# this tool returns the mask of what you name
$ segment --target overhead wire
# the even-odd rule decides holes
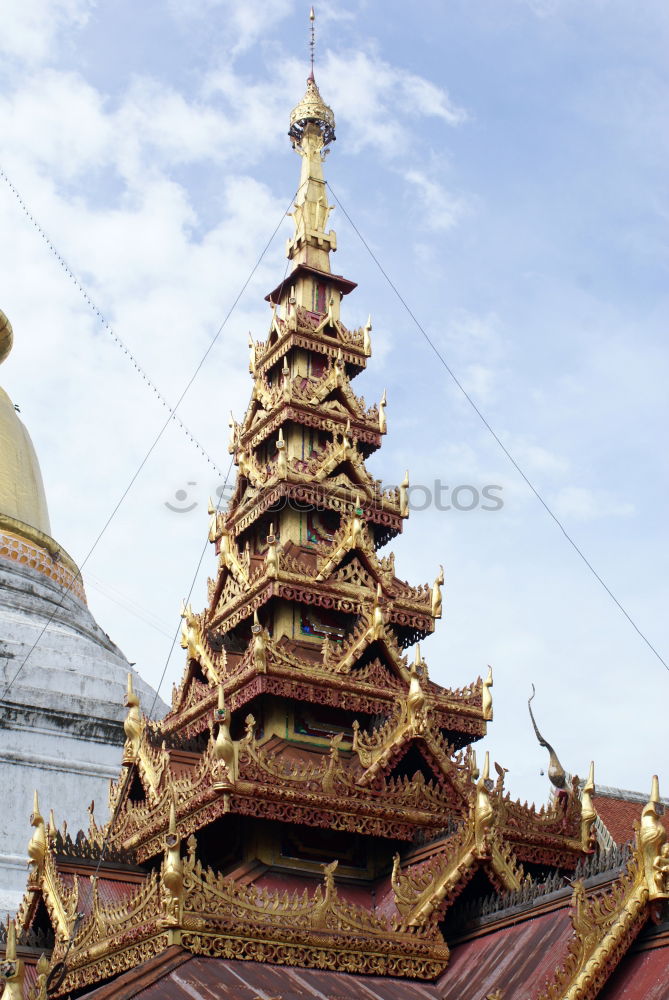
[[[56,616],[67,596],[78,579],[81,579],[82,570],[92,555],[167,429],[214,347],[237,305],[260,265],[266,253],[282,225],[300,190],[302,184],[291,197],[286,209],[282,213],[276,225],[236,296],[218,329],[185,385],[176,403],[172,408],[168,404],[169,414],[107,518],[69,584],[63,591],[59,600],[30,648],[0,695],[0,701],[4,700],[21,673],[32,654]]]
[[[61,254],[30,210],[22,196],[0,164],[0,176],[13,194],[21,209],[38,233],[106,331],[125,355],[144,382],[153,392],[159,401],[171,414],[171,418],[181,429],[190,442],[218,474],[222,476],[222,470],[195,437],[173,408],[142,366],[130,348],[116,332]]]
[[[95,883],[105,859],[113,828],[130,786],[134,771],[133,766],[128,766],[111,816],[107,825],[94,873],[90,880],[90,901],[93,897]],[[85,915],[83,911],[79,911],[76,915],[63,957],[51,971],[47,979],[47,994],[58,990],[67,976],[67,957],[76,937],[79,927]],[[154,692],[154,697],[147,716],[150,720],[153,714],[172,654],[181,630],[180,621],[173,636],[160,678]],[[200,553],[184,604],[188,606],[210,541],[208,529],[203,548]],[[234,455],[230,461],[223,485],[219,492],[215,513],[219,512],[223,497],[234,461]],[[140,748],[145,736],[146,728],[140,734]]]
[[[570,545],[628,622],[665,669],[669,672],[669,665],[613,592],[571,535],[559,518],[501,439],[448,363],[388,274],[346,209],[330,183],[326,182],[337,204],[395,295],[427,343],[458,389],[470,405],[494,440]]]

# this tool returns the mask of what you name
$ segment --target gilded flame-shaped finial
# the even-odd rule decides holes
[[[485,851],[487,834],[492,824],[494,812],[490,796],[490,753],[486,750],[482,772],[476,786],[475,810],[475,837],[477,849]]]
[[[2,994],[3,1000],[23,1000],[24,963],[17,959],[16,925],[12,917],[8,917],[5,957],[0,964],[0,980],[4,980],[5,986]]]
[[[168,830],[165,840],[165,852],[161,874],[161,893],[166,915],[166,921],[169,926],[177,926],[181,923],[183,907],[184,890],[183,883],[183,862],[180,851],[180,839],[177,832],[176,809],[174,799],[170,804]]]
[[[666,832],[661,820],[662,808],[660,797],[658,775],[653,775],[649,800],[642,810],[641,821],[638,831],[638,850],[640,854],[647,888],[651,899],[669,899],[669,845]]]
[[[443,601],[441,588],[444,584],[444,573],[443,566],[440,566],[440,570],[438,575],[435,579],[432,590],[431,605],[431,613],[434,618],[442,618]]]
[[[597,818],[597,813],[594,804],[593,797],[595,792],[594,763],[591,760],[588,778],[582,790],[581,797],[581,846],[584,851],[593,851],[597,846],[596,834],[594,830],[594,825]]]
[[[418,727],[423,720],[427,703],[426,695],[422,687],[420,673],[423,667],[423,663],[420,651],[420,644],[416,642],[415,657],[414,662],[410,668],[410,679],[407,700],[408,715],[410,724]]]
[[[404,477],[399,487],[400,515],[403,517],[408,517],[409,509],[409,497],[408,493],[410,484],[409,475],[409,471],[407,470]]]
[[[224,688],[220,683],[218,689],[218,703],[214,714],[215,722],[219,725],[214,743],[213,785],[215,789],[228,791],[233,788],[236,777],[236,767],[235,746],[230,734],[229,713],[225,707]]]
[[[482,711],[484,721],[493,721],[493,700],[491,690],[493,686],[493,671],[490,665],[488,667],[488,674],[483,682],[482,691]]]
[[[128,764],[134,760],[139,750],[142,729],[139,698],[134,689],[132,673],[128,671],[127,680],[127,688],[125,702],[128,712],[124,721],[124,730],[126,738],[126,743],[124,755],[124,763]],[[183,617],[187,612],[185,606],[182,610]]]
[[[34,794],[33,810],[30,819],[30,824],[34,828],[34,832],[29,842],[27,851],[29,858],[30,871],[29,876],[29,881],[34,882],[39,879],[45,858],[47,845],[45,824],[39,807],[38,793],[35,789]]]
[[[535,687],[532,683],[532,694],[528,700],[528,708],[532,723],[539,745],[546,749],[549,753],[548,777],[552,784],[558,789],[563,789],[566,785],[566,774],[565,770],[561,764],[554,749],[543,737],[539,731],[532,710],[531,703],[535,696]]]
[[[385,615],[382,607],[383,595],[381,584],[378,582],[372,613],[373,638],[377,639],[381,638],[385,630]]]
[[[387,399],[387,394],[386,389],[384,389],[379,405],[379,432],[384,435],[387,431],[387,419],[386,415]]]
[[[253,616],[253,624],[251,628],[253,639],[253,658],[256,669],[260,672],[266,672],[266,652],[267,648],[266,635],[265,631],[261,625],[259,619],[258,614],[256,609]]]

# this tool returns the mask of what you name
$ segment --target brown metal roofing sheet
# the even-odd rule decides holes
[[[600,993],[599,1000],[669,1000],[669,947],[660,947],[650,950],[628,954],[623,959],[619,967]]]
[[[440,994],[432,984],[324,971],[278,966],[253,962],[195,957],[136,995],[143,1000],[440,1000]]]
[[[566,906],[496,930],[453,947],[449,966],[438,982],[440,1000],[480,1000],[497,989],[501,989],[505,1000],[526,1000],[537,995],[566,954],[566,946],[572,932],[569,908]]]

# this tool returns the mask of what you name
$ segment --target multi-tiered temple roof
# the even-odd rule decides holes
[[[288,254],[293,272],[267,297],[273,311],[267,341],[251,343],[252,398],[242,422],[232,424],[231,448],[239,473],[228,510],[211,510],[210,538],[217,556],[204,611],[183,608],[184,675],[162,722],[148,722],[130,685],[122,775],[111,789],[112,823],[72,839],[34,808],[28,891],[7,945],[6,998],[160,996],[458,998],[594,997],[668,891],[666,849],[656,785],[642,813],[636,847],[602,860],[598,852],[593,772],[584,784],[574,777],[541,810],[512,800],[504,788],[504,768],[477,761],[473,747],[492,719],[491,674],[458,691],[432,682],[419,643],[431,634],[442,613],[442,570],[431,584],[412,586],[397,576],[393,554],[381,554],[408,516],[408,476],[397,489],[383,490],[364,464],[386,433],[386,398],[370,408],[351,388],[371,355],[371,321],[350,330],[342,319],[342,301],[355,284],[330,271],[336,242],[322,169],[324,149],[334,137],[334,118],[310,76],[305,97],[291,115],[290,137],[303,163]]]

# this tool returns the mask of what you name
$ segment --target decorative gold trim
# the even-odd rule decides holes
[[[666,832],[659,818],[659,788],[657,776],[653,776],[650,799],[642,811],[641,824],[636,826],[636,847],[625,870],[607,893],[588,896],[582,882],[575,882],[572,906],[573,937],[569,943],[567,958],[553,980],[541,994],[539,1000],[594,1000],[648,919],[650,901],[669,898],[669,863]]]

